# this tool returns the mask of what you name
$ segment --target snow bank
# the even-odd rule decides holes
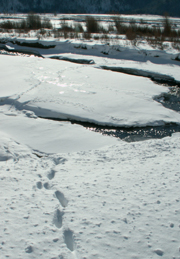
[[[24,158],[27,154],[28,152],[28,155],[30,151],[27,146],[20,145],[20,143],[19,143],[12,138],[12,136],[6,133],[5,134],[6,130],[0,132],[0,162],[7,161],[11,159],[13,159],[15,162],[17,158]]]
[[[1,131],[8,133],[11,136],[19,143],[29,146],[31,149],[39,151],[43,153],[56,153],[63,152],[61,153],[75,152],[84,150],[89,150],[98,148],[114,143],[117,141],[111,137],[106,137],[86,129],[81,126],[77,125],[73,125],[69,122],[60,122],[48,120],[40,119],[35,116],[33,112],[30,112],[25,110],[17,113],[16,110],[7,111],[4,106],[4,114],[0,114],[0,125]],[[1,156],[2,158],[6,155],[3,152]],[[6,108],[9,109],[8,105]]]
[[[8,148],[9,144],[8,142],[10,142],[8,137],[5,133],[1,132],[0,133],[0,162],[2,161],[6,161],[11,158],[12,158],[12,154],[10,152]]]

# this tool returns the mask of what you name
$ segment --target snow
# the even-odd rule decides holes
[[[10,112],[6,112],[5,114],[1,114],[0,120],[1,130],[2,131],[7,133],[14,138],[15,138],[18,143],[23,143],[38,151],[47,153],[72,152],[97,148],[99,148],[105,145],[109,145],[115,141],[110,138],[107,139],[102,136],[90,131],[89,131],[78,125],[73,125],[69,122],[60,122],[41,119],[36,117],[33,112],[30,112],[26,110],[23,110],[22,113]],[[18,126],[21,125],[21,127]]]
[[[7,146],[13,157],[5,162],[1,162],[1,227],[2,231],[0,236],[1,242],[1,258],[121,258],[158,258],[158,255],[163,254],[163,258],[179,258],[179,177],[179,156],[180,136],[175,136],[171,138],[166,138],[159,140],[149,140],[144,142],[128,143],[121,142],[107,147],[89,151],[72,152],[63,154],[43,155],[42,159],[34,155],[31,150],[10,140]],[[69,238],[64,238],[64,234],[68,234]]]
[[[174,54],[161,51],[159,58],[153,56],[147,48],[140,51],[136,48],[127,47],[118,52],[113,46],[97,45],[92,41],[86,49],[74,48],[75,42],[66,41],[57,43],[55,49],[38,51],[45,57],[0,55],[1,84],[0,89],[0,226],[0,258],[24,259],[35,258],[66,259],[125,258],[129,259],[160,258],[180,258],[179,234],[180,224],[179,194],[180,166],[179,160],[180,148],[180,133],[176,133],[169,137],[129,143],[109,136],[105,136],[68,121],[57,121],[48,119],[55,118],[88,122],[104,125],[131,127],[153,126],[171,123],[180,124],[180,113],[164,107],[157,101],[157,97],[165,95],[169,92],[169,87],[152,82],[147,76],[151,75],[161,78],[170,78],[180,82],[179,63],[171,58]],[[135,76],[103,69],[103,65],[109,68],[128,68],[144,76]],[[93,60],[95,62],[80,64],[60,60],[63,58],[81,62]],[[107,57],[100,53],[106,49],[110,53]],[[55,55],[59,60],[49,58]],[[9,48],[14,46],[8,43]]]
[[[53,60],[37,58],[32,58],[8,56],[3,55],[0,67],[4,78],[9,78],[9,71],[13,71],[11,78],[14,85],[13,89],[8,82],[3,85],[3,95],[9,98],[4,99],[3,103],[8,105],[13,103],[17,109],[23,109],[33,111],[37,116],[76,120],[92,122],[97,124],[119,126],[144,126],[161,125],[172,122],[180,124],[180,115],[176,112],[165,108],[159,103],[152,99],[169,91],[168,88],[153,83],[149,79],[145,78],[107,71],[102,70],[86,65],[81,65],[59,60]],[[20,75],[22,70],[24,71],[22,78],[16,81],[17,75]],[[10,96],[6,95],[10,87]],[[7,68],[5,64],[8,64],[8,70]],[[12,90],[16,89],[17,93]]]

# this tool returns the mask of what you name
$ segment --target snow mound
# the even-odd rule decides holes
[[[30,152],[29,148],[20,144],[11,138],[11,136],[3,132],[0,132],[0,162],[4,162],[9,160],[12,159],[17,160],[18,158],[28,156]]]
[[[0,163],[2,161],[6,161],[10,159],[10,157],[5,150],[1,147],[0,152]]]
[[[11,141],[7,134],[3,133],[5,132],[0,132],[0,162],[9,160],[10,159],[13,157],[12,153],[10,151],[9,146]]]

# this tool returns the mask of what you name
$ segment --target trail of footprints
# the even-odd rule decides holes
[[[73,231],[69,229],[65,229],[63,232],[64,241],[68,249],[72,252],[75,250],[75,244],[73,235]],[[63,212],[58,209],[55,212],[53,220],[54,225],[59,229],[62,228],[63,224],[63,218],[64,212]],[[55,190],[55,196],[63,208],[66,208],[68,204],[68,201],[64,195],[61,191],[57,190],[56,192]],[[38,189],[42,189],[43,187],[48,190],[49,189],[51,188],[50,184],[47,182],[46,181],[43,185],[41,181],[36,182],[36,186]],[[50,180],[51,180],[55,177],[56,173],[57,172],[53,169],[47,174],[47,178]],[[56,165],[60,163],[63,163],[67,160],[63,159],[55,159],[55,161],[54,161]],[[32,249],[26,249],[27,254],[28,253],[30,253],[34,250]],[[41,178],[40,174],[39,177]]]

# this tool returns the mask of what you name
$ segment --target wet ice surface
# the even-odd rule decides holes
[[[176,111],[180,112],[180,87],[171,87],[169,93],[163,95],[156,99],[158,101],[165,107]]]
[[[92,128],[93,127],[89,128],[91,130],[100,133],[104,135],[111,136],[122,139],[123,140],[127,142],[142,141],[147,140],[153,138],[163,138],[168,136],[172,136],[172,134],[176,132],[180,132],[180,126],[176,125],[167,125],[169,126],[151,127],[142,127],[138,128],[122,129],[124,128],[118,129]]]

